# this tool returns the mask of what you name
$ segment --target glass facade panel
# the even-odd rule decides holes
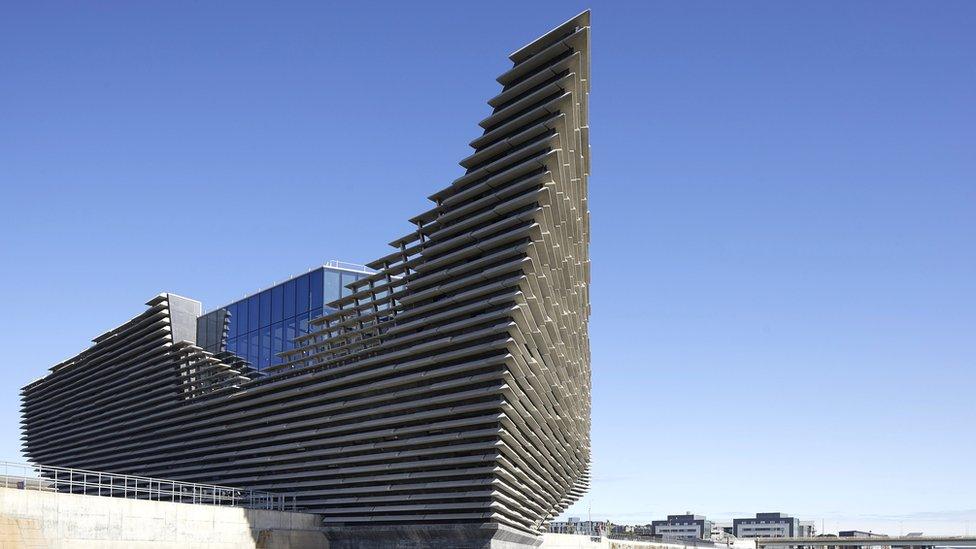
[[[312,309],[322,306],[324,297],[324,269],[320,269],[314,271],[309,274],[310,282],[310,306]]]
[[[345,297],[351,294],[353,292],[346,285],[358,279],[356,275],[351,273],[347,273],[343,272],[345,273],[341,273],[341,296]]]
[[[256,331],[248,335],[249,347],[247,359],[253,366],[257,367],[260,353],[259,333]]]
[[[272,315],[271,322],[279,322],[283,320],[284,316],[284,305],[283,301],[284,289],[282,285],[278,285],[271,289],[272,299]]]
[[[294,348],[294,340],[297,336],[297,320],[293,318],[285,322],[285,349],[289,350]]]
[[[276,355],[294,348],[294,339],[308,333],[310,329],[309,321],[333,310],[324,305],[352,292],[343,286],[368,275],[360,273],[327,267],[322,267],[202,316],[197,321],[197,343],[212,352],[226,351],[236,354],[256,368],[261,369],[284,362]],[[222,336],[224,317],[228,317],[226,342]]]
[[[296,280],[289,280],[284,285],[284,308],[283,319],[293,318],[296,313]]]
[[[237,317],[237,304],[235,303],[230,305],[226,308],[229,319],[230,317],[228,328],[228,338],[236,338],[238,334],[237,333],[238,318]]]
[[[266,290],[259,294],[260,313],[259,322],[259,328],[271,325],[271,290]]]
[[[258,329],[260,317],[259,296],[255,295],[247,299],[248,307],[248,331],[250,332]]]
[[[324,273],[324,303],[328,303],[339,298],[341,290],[340,273],[335,271],[327,270]]]
[[[238,316],[239,314],[237,333],[238,337],[246,335],[248,331],[248,308],[246,302],[237,302]]]
[[[260,369],[264,369],[270,365],[271,349],[271,327],[269,326],[260,329],[260,352],[258,366]]]
[[[309,311],[309,280],[307,275],[303,275],[297,279],[296,293],[297,295],[296,312],[299,314]]]
[[[272,326],[272,343],[271,358],[270,360],[272,365],[276,365],[282,363],[282,359],[277,355],[284,350],[284,327],[283,323],[278,323]]]

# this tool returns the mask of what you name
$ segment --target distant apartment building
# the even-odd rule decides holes
[[[701,539],[706,539],[710,538],[712,531],[712,522],[708,520],[703,516],[688,513],[680,515],[669,515],[666,520],[660,520],[652,521],[652,534],[667,539],[682,539],[686,540]]]
[[[813,522],[800,521],[796,518],[785,514],[776,512],[777,513],[757,513],[754,518],[734,518],[732,526],[732,534],[738,538],[771,538],[794,537],[812,537],[815,532]]]

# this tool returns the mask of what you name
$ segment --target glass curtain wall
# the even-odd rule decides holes
[[[259,370],[282,362],[278,354],[293,347],[294,338],[309,333],[309,320],[332,311],[326,304],[352,292],[345,285],[369,275],[367,273],[321,267],[202,316],[198,321],[198,345],[211,352],[227,351],[239,356]],[[210,325],[217,323],[226,314],[227,337],[215,334]]]

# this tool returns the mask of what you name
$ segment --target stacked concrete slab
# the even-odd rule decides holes
[[[498,78],[503,90],[488,102],[494,111],[480,123],[484,133],[470,143],[475,151],[461,162],[467,173],[430,197],[434,207],[410,220],[414,229],[391,243],[396,251],[370,264],[378,272],[351,285],[352,294],[332,304],[338,311],[313,321],[314,331],[298,340],[284,363],[257,375],[225,356],[208,354],[182,333],[189,300],[165,293],[150,301],[148,311],[98,339],[93,347],[23,389],[23,422],[26,454],[39,463],[237,486],[294,494],[299,507],[323,515],[337,548],[367,531],[427,539],[436,547],[438,534],[450,537],[452,546],[484,547],[484,543],[527,543],[587,488],[590,451],[589,253],[587,96],[589,87],[589,13],[583,13],[511,55],[514,66]]]

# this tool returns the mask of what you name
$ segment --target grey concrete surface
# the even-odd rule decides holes
[[[321,517],[311,514],[114,498],[7,488],[0,488],[0,549],[48,548],[52,549],[129,548],[160,549],[313,549],[328,548],[329,544],[320,528]]]
[[[489,524],[448,524],[443,525],[409,525],[391,526],[383,525],[327,526],[325,532],[330,544],[330,549],[436,549],[442,548],[461,549],[527,549],[539,546],[542,542],[541,537],[528,534],[505,525]]]

